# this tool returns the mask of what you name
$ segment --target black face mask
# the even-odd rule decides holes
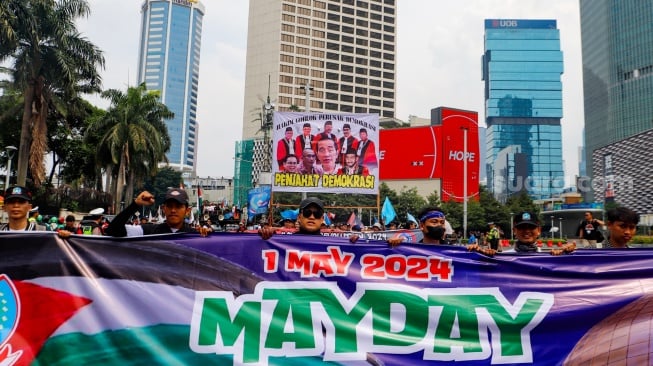
[[[442,240],[444,236],[445,232],[445,228],[441,226],[426,226],[427,231],[424,235],[428,237],[435,240]]]

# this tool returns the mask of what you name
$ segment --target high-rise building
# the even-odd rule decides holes
[[[175,115],[174,119],[165,120],[171,140],[171,148],[167,155],[171,167],[183,172],[195,173],[196,161],[198,125],[197,120],[197,107],[202,21],[205,7],[198,0],[146,0],[143,4],[138,77],[139,83],[145,82],[148,90],[161,90],[161,100]]]
[[[307,103],[310,111],[324,111],[366,113],[377,113],[382,117],[394,117],[395,112],[396,48],[396,27],[395,0],[371,0],[365,1],[343,0],[250,0],[243,123],[243,139],[262,136],[257,119],[268,94],[276,105],[276,110],[285,111],[295,106],[304,111]]]
[[[585,125],[585,152],[588,177],[594,177],[592,163],[595,150],[653,128],[653,2],[649,0],[580,0],[580,12],[583,66],[584,105]]]
[[[560,48],[560,37],[555,20],[495,19],[487,19],[485,23],[485,51],[482,59],[483,79],[485,84],[486,132],[486,163],[488,187],[498,199],[504,200],[513,194],[525,191],[534,199],[543,199],[562,192],[564,185],[561,133],[562,103],[562,91],[563,55]]]

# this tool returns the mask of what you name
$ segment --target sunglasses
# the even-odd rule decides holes
[[[306,218],[310,218],[312,214],[314,218],[322,218],[324,213],[323,210],[319,209],[304,208],[302,211],[302,216]]]

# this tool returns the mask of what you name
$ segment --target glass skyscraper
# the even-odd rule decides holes
[[[140,83],[145,82],[148,90],[161,90],[161,100],[175,115],[174,119],[168,120],[166,122],[171,141],[171,148],[167,155],[171,167],[179,171],[195,173],[196,161],[198,125],[197,120],[197,105],[202,21],[204,13],[204,6],[196,0],[146,0],[142,7],[142,22],[139,61],[138,79]]]
[[[593,158],[594,150],[638,134],[653,128],[653,0],[580,0],[580,7],[583,71],[585,130],[585,152],[588,177],[595,178],[593,164],[602,157]]]
[[[482,60],[482,77],[485,86],[486,136],[486,165],[489,189],[497,199],[504,201],[510,196],[525,190],[534,199],[545,199],[562,192],[564,185],[561,136],[562,92],[563,55],[560,49],[560,37],[555,20],[493,19],[487,19],[485,23],[485,50]]]

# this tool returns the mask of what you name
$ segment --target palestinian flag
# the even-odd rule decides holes
[[[235,296],[251,292],[260,279],[249,270],[210,254],[160,238],[114,238],[75,236],[65,241],[51,233],[7,234],[2,236],[0,272],[0,357],[0,365],[175,365],[232,364],[232,356],[193,353],[189,346],[190,323],[196,290],[231,291]],[[185,235],[167,235],[172,238],[181,238]]]

